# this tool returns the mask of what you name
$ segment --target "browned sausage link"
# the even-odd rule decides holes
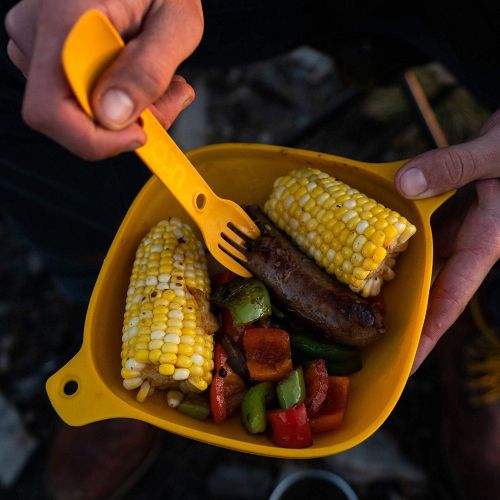
[[[249,206],[244,208],[261,230],[261,236],[248,245],[248,269],[259,279],[264,282],[273,297],[281,307],[313,329],[318,333],[343,344],[360,347],[367,345],[380,336],[385,330],[380,312],[376,310],[372,304],[329,275],[298,249],[281,230],[275,227],[267,216],[257,206]]]

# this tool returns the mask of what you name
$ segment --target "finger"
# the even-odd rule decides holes
[[[500,181],[495,180],[479,181],[477,188],[478,194],[478,201],[475,207],[468,214],[459,232],[455,252],[442,269],[431,290],[427,315],[412,371],[414,373],[435,345],[440,338],[459,316],[490,270],[500,256]]]
[[[92,108],[99,122],[107,128],[117,130],[135,121],[141,112],[164,94],[178,65],[194,51],[201,38],[203,24],[199,2],[171,2],[163,3],[156,9],[152,8],[145,19],[142,31],[139,36],[128,43],[115,61],[104,73],[97,84],[92,97]],[[192,94],[192,90],[186,86],[180,86],[177,93],[186,92],[175,100],[187,101]]]
[[[82,158],[90,160],[97,160],[139,147],[145,143],[145,133],[139,125],[134,124],[119,132],[109,131],[97,125],[87,117],[74,98],[66,82],[58,55],[58,43],[53,36],[42,36],[36,40],[23,102],[22,113],[24,119],[28,125],[37,130],[42,132]]]
[[[453,253],[456,247],[457,236],[466,216],[470,209],[477,202],[476,187],[473,183],[463,188],[462,188],[433,214],[431,220],[431,225],[433,234],[434,250],[434,259],[439,258],[448,259]]]
[[[7,47],[7,53],[9,57],[12,62],[23,74],[26,77],[29,67],[29,63],[27,59],[21,51],[13,41],[9,40]]]
[[[39,0],[23,0],[10,9],[5,18],[5,28],[10,38],[28,61],[31,57],[35,41],[36,31],[36,19],[38,14]]]
[[[461,187],[475,180],[500,177],[500,150],[498,146],[500,139],[500,123],[490,128],[486,125],[486,133],[476,139],[466,143],[423,153],[407,163],[401,168],[396,177],[395,182],[397,189],[405,196],[411,198],[424,198],[432,196]]]
[[[156,118],[158,119],[165,129],[169,129],[180,113],[194,101],[195,97],[194,89],[190,86],[182,76],[178,75],[174,75],[171,83],[166,93],[155,102],[151,109]]]

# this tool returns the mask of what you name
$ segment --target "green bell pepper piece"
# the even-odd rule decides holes
[[[306,391],[302,367],[299,367],[291,372],[287,377],[278,383],[276,391],[281,408],[286,409],[290,408],[297,404],[304,402],[306,397]]]
[[[274,396],[274,384],[271,382],[262,382],[250,388],[247,392],[242,402],[241,409],[242,422],[246,429],[252,434],[261,433],[265,431],[267,423],[266,408],[266,403],[270,401]]]
[[[291,335],[290,339],[292,350],[296,350],[301,355],[309,359],[325,359],[328,375],[348,375],[360,370],[362,368],[362,364],[360,352],[355,348],[337,344],[325,343],[303,335]]]
[[[249,279],[241,278],[235,278],[219,287],[212,296],[212,302],[219,307],[224,307],[230,310],[235,325],[238,326],[246,325],[271,315],[271,304],[269,294],[266,288],[262,282],[254,278]]]
[[[203,421],[207,419],[210,414],[210,409],[209,402],[202,397],[195,394],[190,394],[184,398],[177,408],[180,412],[193,418]]]

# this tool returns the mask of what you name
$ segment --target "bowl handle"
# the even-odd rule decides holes
[[[441,205],[455,194],[457,190],[453,190],[442,194],[428,198],[413,201],[419,211],[426,219],[430,219],[430,217]],[[401,160],[399,161],[375,164],[372,164],[379,175],[381,175],[387,179],[392,183],[394,183],[394,179],[399,169],[410,160]]]
[[[50,377],[46,383],[46,388],[51,404],[64,422],[72,426],[79,426],[98,421],[113,418],[138,418],[134,413],[134,409],[127,405],[108,388],[102,381],[86,349],[82,347],[80,351],[65,365]]]

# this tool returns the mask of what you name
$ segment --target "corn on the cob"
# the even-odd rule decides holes
[[[268,216],[295,241],[297,245],[329,273],[335,276],[353,290],[366,297],[376,295],[380,292],[383,282],[392,279],[395,275],[393,270],[397,254],[405,250],[409,239],[416,231],[416,227],[398,213],[389,209],[342,182],[316,169],[307,168],[295,170],[285,176],[276,179],[271,196],[265,204],[264,209]]]
[[[177,219],[172,218],[159,222],[145,237],[137,250],[127,295],[122,335],[122,370],[123,386],[128,390],[139,389],[136,398],[142,402],[156,388],[180,389],[186,392],[199,392],[205,390],[211,382],[213,365],[213,333],[218,327],[209,309],[210,283],[202,244],[196,238],[191,228]]]

